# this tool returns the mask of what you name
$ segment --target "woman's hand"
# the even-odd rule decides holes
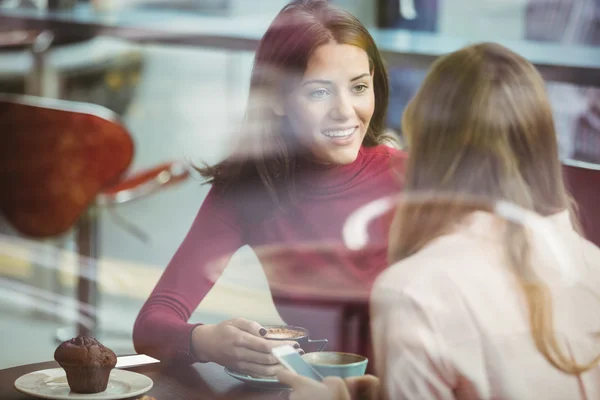
[[[234,371],[244,373],[256,377],[263,377],[274,376],[283,368],[271,353],[272,348],[284,345],[290,345],[300,350],[297,341],[271,341],[262,337],[268,333],[259,323],[239,318],[213,325],[199,325],[192,331],[192,348],[196,356],[200,361],[209,362],[215,362]]]
[[[312,379],[298,375],[287,370],[282,370],[277,376],[278,380],[282,383],[292,387],[293,391],[290,396],[289,400],[313,400],[317,399],[330,400],[375,400],[379,399],[381,395],[379,379],[371,375],[343,379],[335,377],[327,377],[322,382],[318,382]]]
[[[349,392],[344,382],[341,378],[333,377],[327,377],[321,382],[296,374],[287,370],[283,370],[277,374],[277,378],[281,383],[289,386],[294,390],[290,395],[289,400],[349,400],[350,396]]]

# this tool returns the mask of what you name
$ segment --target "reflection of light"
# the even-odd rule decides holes
[[[159,183],[163,184],[167,182],[171,179],[171,173],[168,171],[162,171],[156,178],[156,179]]]
[[[64,295],[58,295],[51,292],[28,285],[6,279],[0,278],[0,299],[5,301],[14,305],[26,305],[31,306],[40,311],[63,318],[68,317],[65,314],[65,307],[72,309],[79,309],[84,311],[91,316],[95,316],[97,312],[95,307],[85,303],[76,300]],[[89,328],[94,327],[95,323],[90,317],[82,315],[79,312],[75,317],[69,318],[80,324]]]
[[[465,203],[485,205],[493,205],[492,209],[494,213],[508,221],[527,227],[538,237],[543,240],[557,262],[555,267],[568,284],[574,284],[579,278],[577,271],[573,268],[566,251],[557,237],[553,227],[546,219],[535,213],[509,202],[488,200],[474,197],[472,198],[464,197]],[[433,195],[429,194],[400,195],[384,197],[369,203],[359,208],[348,217],[343,227],[342,233],[345,246],[352,250],[359,250],[365,247],[369,241],[368,227],[369,223],[389,211],[402,202],[409,203],[427,202],[433,200],[440,201],[445,199],[456,201],[456,196],[440,194]]]
[[[352,250],[359,250],[365,247],[368,241],[368,232],[367,227],[370,222],[390,210],[401,200],[402,196],[389,196],[373,201],[360,208],[350,215],[344,224],[342,233],[345,246]]]
[[[567,255],[563,247],[553,231],[554,229],[548,221],[536,214],[511,203],[503,201],[498,201],[495,205],[494,211],[507,220],[527,227],[540,236],[546,243],[549,250],[553,253],[558,265],[558,269],[569,284],[575,283],[579,277],[575,269],[571,268],[571,264]]]
[[[414,0],[399,0],[399,13],[400,17],[405,19],[408,20],[414,20],[417,18],[417,14],[414,2]]]
[[[7,235],[0,235],[0,255],[25,260],[41,268],[60,271],[74,278],[82,278],[100,283],[104,286],[104,290],[119,293],[117,288],[121,287],[132,288],[139,284],[138,271],[132,271],[122,266],[108,268],[112,264],[104,260],[104,266],[97,271],[102,271],[102,275],[107,277],[100,282],[99,277],[94,271],[86,267],[93,263],[99,264],[100,260],[85,256],[69,250],[55,247],[49,244]]]

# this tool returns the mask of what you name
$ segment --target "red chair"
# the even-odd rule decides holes
[[[563,169],[565,184],[576,202],[578,207],[578,212],[586,238],[600,247],[600,165],[572,160],[563,160]]]
[[[56,237],[75,227],[77,250],[80,258],[77,297],[79,304],[78,334],[96,336],[97,275],[98,241],[98,207],[111,207],[145,197],[188,178],[190,172],[183,163],[169,162],[132,176],[123,175],[133,160],[134,146],[131,136],[113,112],[101,106],[40,97],[0,94],[0,212],[18,233],[38,239]],[[93,321],[86,324],[80,321]]]

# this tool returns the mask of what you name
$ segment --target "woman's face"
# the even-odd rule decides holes
[[[324,164],[341,165],[352,163],[356,158],[374,111],[375,104],[373,80],[369,65],[369,60],[365,51],[355,46],[332,42],[318,47],[309,60],[307,68],[300,82],[287,98],[284,111],[297,138],[302,145],[309,149],[316,162]]]

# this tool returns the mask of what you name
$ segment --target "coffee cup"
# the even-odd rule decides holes
[[[310,335],[308,330],[304,328],[290,325],[268,325],[263,327],[268,331],[264,336],[264,339],[276,341],[295,341],[299,344],[301,348],[308,352],[313,345],[317,346],[315,351],[319,352],[323,350],[328,343],[328,339],[320,339],[316,340],[310,339]]]
[[[337,352],[320,352],[316,353],[307,353],[301,356],[302,358],[324,377],[333,376],[343,378],[355,377],[364,375],[367,367],[368,361],[366,357],[356,354]]]

